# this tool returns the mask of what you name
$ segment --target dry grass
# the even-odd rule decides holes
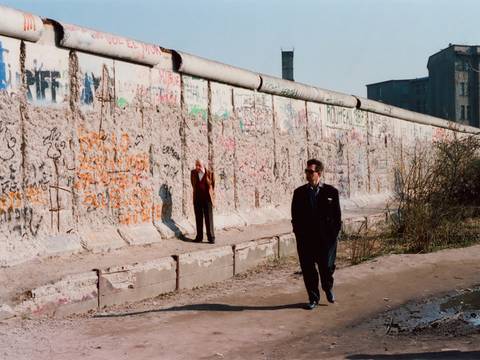
[[[480,241],[480,136],[470,136],[461,138],[455,137],[448,141],[438,142],[427,148],[416,147],[407,160],[399,161],[395,171],[395,200],[390,206],[391,217],[388,224],[373,231],[361,228],[353,234],[344,234],[343,239],[348,249],[350,263],[355,264],[379,255],[392,252],[405,252],[414,253],[427,252],[442,248],[466,246]]]
[[[397,246],[399,245],[409,252],[427,252],[440,247],[453,246],[476,240],[475,232],[464,224],[470,219],[474,219],[480,215],[480,158],[478,154],[480,150],[480,138],[471,136],[460,139],[456,137],[452,140],[435,143],[432,149],[415,149],[408,166],[398,166],[396,174],[396,206],[391,224],[391,230]]]

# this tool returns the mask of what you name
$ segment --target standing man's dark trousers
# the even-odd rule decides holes
[[[201,201],[203,200],[195,200],[194,203],[194,209],[196,221],[196,225],[197,235],[196,240],[202,241],[203,237],[203,219],[205,218],[206,231],[208,240],[211,242],[213,242],[215,238],[214,232],[213,215],[213,207],[211,202],[207,200]]]
[[[320,299],[319,284],[319,276],[320,274],[321,287],[324,292],[332,289],[334,281],[333,276],[335,269],[335,264],[337,245],[336,241],[331,245],[320,245],[312,246],[304,245],[302,240],[298,241],[297,238],[297,247],[299,258],[301,268],[306,289],[309,297],[309,301],[318,303]]]

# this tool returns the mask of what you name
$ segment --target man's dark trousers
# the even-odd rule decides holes
[[[320,279],[322,291],[332,290],[334,281],[333,275],[335,270],[335,263],[337,246],[336,242],[330,246],[315,247],[301,244],[309,244],[315,241],[312,239],[302,239],[297,242],[297,249],[304,282],[310,302],[319,302],[320,297],[319,286],[319,281]]]
[[[211,201],[204,199],[194,200],[194,209],[196,221],[197,241],[203,239],[203,219],[205,218],[207,237],[209,241],[214,240],[215,236],[214,234],[213,215],[213,207]]]

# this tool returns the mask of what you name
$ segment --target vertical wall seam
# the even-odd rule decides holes
[[[207,107],[207,134],[208,154],[208,158],[209,166],[211,170],[215,171],[213,138],[212,130],[213,126],[212,121],[212,110],[211,108],[212,104],[212,100],[211,81],[207,79],[207,102],[208,100]]]
[[[253,110],[254,118],[255,138],[259,135],[258,128],[257,129],[258,123],[258,115],[256,109],[257,96],[257,92],[255,89],[253,92]],[[260,196],[258,187],[258,183],[259,182],[255,181],[254,196],[254,205],[255,209],[260,207],[260,203],[259,198]],[[254,164],[255,174],[258,170],[258,146],[257,148],[258,141],[255,141],[255,149],[254,147],[255,153]]]
[[[176,280],[175,291],[177,291],[179,290],[180,278],[180,273],[179,256],[177,255],[172,255],[173,260],[174,259],[176,267]]]
[[[237,127],[238,123],[238,116],[235,104],[234,89],[235,88],[231,87],[231,99],[233,114],[233,122],[234,120],[233,133],[234,144],[233,149],[233,179],[234,201],[234,207],[237,211],[239,207],[238,200],[238,190],[237,167],[238,162],[237,159],[237,137],[238,131]]]
[[[233,262],[233,276],[237,275],[236,274],[236,255],[235,257],[236,250],[236,246],[234,243],[232,246]]]
[[[351,181],[352,181],[351,177],[350,168],[350,148],[348,138],[348,129],[346,135],[346,143],[345,143],[347,159],[347,169],[348,189],[348,197],[351,198],[351,192],[352,186]],[[355,117],[356,116],[355,111],[357,110],[353,110],[353,115],[351,116]]]
[[[307,158],[310,159],[311,157],[310,153],[311,155],[310,147],[311,147],[310,143],[309,125],[308,106],[308,102],[306,101],[305,101],[305,111],[306,135],[307,153]]]
[[[181,166],[182,182],[186,181],[185,180],[185,173],[186,151],[186,137],[185,130],[186,122],[185,109],[185,105],[184,82],[183,75],[180,75],[180,109],[181,117],[179,133],[181,142]],[[186,185],[187,184],[183,183],[182,190],[182,213],[185,218],[187,216],[186,199]]]
[[[275,96],[271,95],[272,101],[272,124],[273,130],[272,128],[273,134],[273,171],[275,182],[276,183],[278,179],[279,175],[279,172],[277,160],[277,156],[276,135],[276,119],[275,104],[274,97]]]
[[[20,43],[20,58],[21,88],[19,98],[20,125],[21,141],[20,147],[21,157],[21,181],[22,193],[25,194],[26,192],[27,175],[26,172],[26,144],[25,123],[28,119],[27,93],[26,72],[26,68],[25,64],[26,60],[26,46],[23,40]],[[24,219],[24,224],[25,228],[28,220]]]
[[[97,277],[97,311],[101,309],[101,293],[100,284],[101,270],[99,269],[93,269],[94,272],[95,270]]]

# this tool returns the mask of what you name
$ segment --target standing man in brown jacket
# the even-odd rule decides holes
[[[195,168],[191,172],[191,181],[193,189],[193,199],[197,234],[194,241],[199,242],[203,241],[203,218],[205,217],[206,230],[209,243],[214,244],[215,240],[213,220],[213,205],[215,197],[214,189],[215,185],[214,175],[213,172],[205,168],[204,163],[198,159],[195,162]]]

